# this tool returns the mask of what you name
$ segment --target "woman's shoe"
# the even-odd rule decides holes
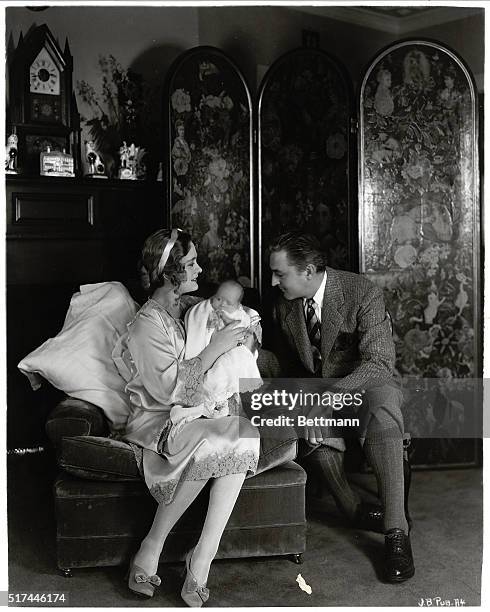
[[[209,598],[209,591],[206,587],[206,584],[200,586],[198,583],[190,568],[191,560],[194,549],[191,549],[186,556],[185,563],[186,561],[186,574],[184,583],[182,588],[181,595],[182,598],[189,607],[201,607]]]
[[[153,597],[155,587],[160,586],[161,580],[159,576],[157,575],[148,576],[142,568],[134,564],[134,556],[131,560],[129,569],[127,574],[128,580],[128,586],[130,590],[140,596],[149,598]]]

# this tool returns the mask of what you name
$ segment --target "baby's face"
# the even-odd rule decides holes
[[[219,287],[215,295],[211,300],[212,305],[214,309],[221,309],[226,312],[231,313],[235,311],[240,306],[241,290],[237,287],[231,286],[226,284]]]

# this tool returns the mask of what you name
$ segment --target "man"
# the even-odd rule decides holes
[[[375,473],[383,510],[363,503],[349,485],[343,467],[344,440],[319,427],[309,428],[300,443],[300,455],[319,470],[326,481],[337,504],[357,526],[385,531],[385,551],[384,564],[386,579],[390,582],[401,582],[413,576],[414,568],[404,504],[403,423],[401,411],[402,394],[393,378],[395,351],[389,316],[386,312],[381,290],[361,276],[327,267],[317,239],[311,235],[290,231],[276,239],[271,246],[270,264],[273,286],[277,286],[281,293],[274,306],[276,341],[275,351],[284,376],[305,377],[321,377],[335,380],[328,389],[337,392],[363,392],[364,401],[358,412],[362,425],[360,436],[366,456]],[[318,406],[310,414],[319,415]],[[337,418],[345,409],[334,414]]]

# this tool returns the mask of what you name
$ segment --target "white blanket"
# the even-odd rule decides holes
[[[236,393],[241,392],[253,391],[261,386],[262,382],[256,361],[257,355],[252,354],[248,348],[242,345],[232,349],[218,358],[214,364],[205,374],[203,380],[203,389],[205,400],[204,416],[214,417],[227,416],[226,400]],[[214,311],[209,299],[197,304],[188,311],[185,317],[186,336],[185,359],[196,357],[209,343],[215,328],[208,323],[214,319]],[[241,319],[244,325],[249,325],[252,319],[259,316],[256,311],[244,306],[243,310],[245,316]]]

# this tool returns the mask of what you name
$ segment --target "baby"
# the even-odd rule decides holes
[[[258,354],[257,349],[261,342],[260,316],[257,312],[241,304],[244,291],[242,286],[234,280],[227,280],[219,286],[214,296],[195,305],[186,313],[185,322],[187,339],[185,349],[185,359],[195,358],[210,343],[213,333],[231,322],[238,321],[247,329],[245,341],[219,357],[203,378],[202,388],[204,400],[200,406],[189,408],[180,407],[171,410],[171,419],[175,424],[203,416],[210,418],[217,418],[229,415],[228,399],[238,392],[252,391],[261,386],[262,382],[256,362]]]
[[[255,351],[261,343],[261,329],[257,325],[260,320],[260,316],[254,311],[248,308],[245,310],[241,303],[244,293],[243,285],[234,280],[227,280],[220,284],[215,294],[210,300],[213,311],[209,313],[207,323],[207,329],[214,331],[216,329],[221,329],[229,323],[237,321],[248,330],[243,343],[251,352]]]

